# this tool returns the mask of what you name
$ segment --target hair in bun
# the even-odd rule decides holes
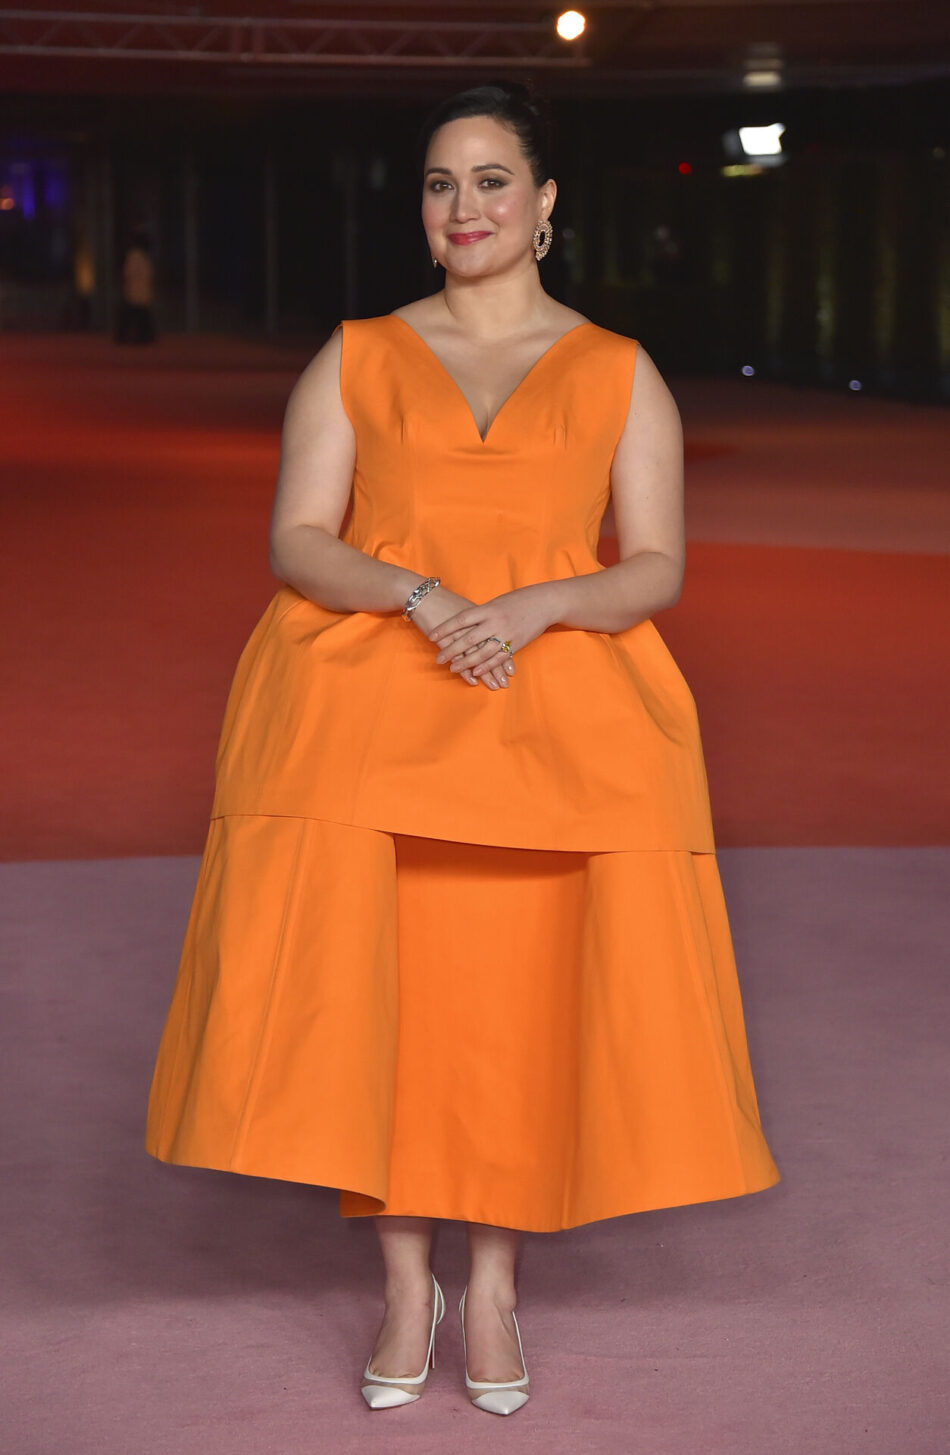
[[[418,171],[422,171],[428,145],[436,131],[447,122],[466,117],[490,116],[517,134],[522,152],[529,164],[535,185],[539,187],[551,176],[550,157],[551,118],[547,101],[530,84],[502,77],[455,94],[440,103],[427,117],[419,133],[416,149]]]

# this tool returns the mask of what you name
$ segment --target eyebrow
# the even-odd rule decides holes
[[[481,172],[491,170],[501,170],[506,172],[510,175],[514,175],[513,171],[502,164],[498,163],[487,163],[472,167],[472,172]],[[451,170],[443,167],[432,167],[427,170],[425,174],[426,177],[434,173],[439,173],[447,175],[451,175]]]

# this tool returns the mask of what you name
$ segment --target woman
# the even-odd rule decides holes
[[[218,751],[214,805],[178,978],[152,1087],[147,1148],[164,1160],[339,1187],[342,1216],[374,1215],[385,1267],[384,1315],[361,1385],[372,1409],[419,1398],[445,1301],[428,1265],[434,1218],[465,1221],[472,1263],[461,1305],[468,1393],[478,1408],[509,1414],[528,1398],[528,1379],[515,1312],[515,1268],[520,1230],[551,1231],[625,1213],[754,1192],[779,1180],[759,1120],[715,851],[694,698],[649,617],[677,602],[683,577],[682,436],[676,405],[645,349],[548,297],[538,277],[555,199],[537,106],[523,87],[508,83],[466,91],[439,106],[424,128],[422,220],[433,261],[445,267],[445,289],[377,318],[343,321],[303,373],[288,402],[271,530],[271,566],[283,583],[248,640],[234,676]],[[595,557],[600,522],[611,494],[622,560],[606,570]]]

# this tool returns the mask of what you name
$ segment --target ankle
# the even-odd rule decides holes
[[[394,1274],[386,1277],[383,1294],[386,1304],[413,1302],[430,1303],[433,1295],[433,1276],[428,1267],[415,1272]]]
[[[470,1277],[467,1287],[466,1302],[486,1302],[506,1311],[514,1311],[517,1305],[517,1294],[514,1282],[509,1278],[490,1274],[482,1275],[476,1274]]]

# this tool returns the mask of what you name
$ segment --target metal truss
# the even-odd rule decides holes
[[[264,18],[0,9],[0,54],[42,58],[59,57],[123,61],[133,60],[305,67],[503,67],[515,61],[525,66],[571,71],[591,65],[581,42],[562,42],[548,22],[439,20]]]

